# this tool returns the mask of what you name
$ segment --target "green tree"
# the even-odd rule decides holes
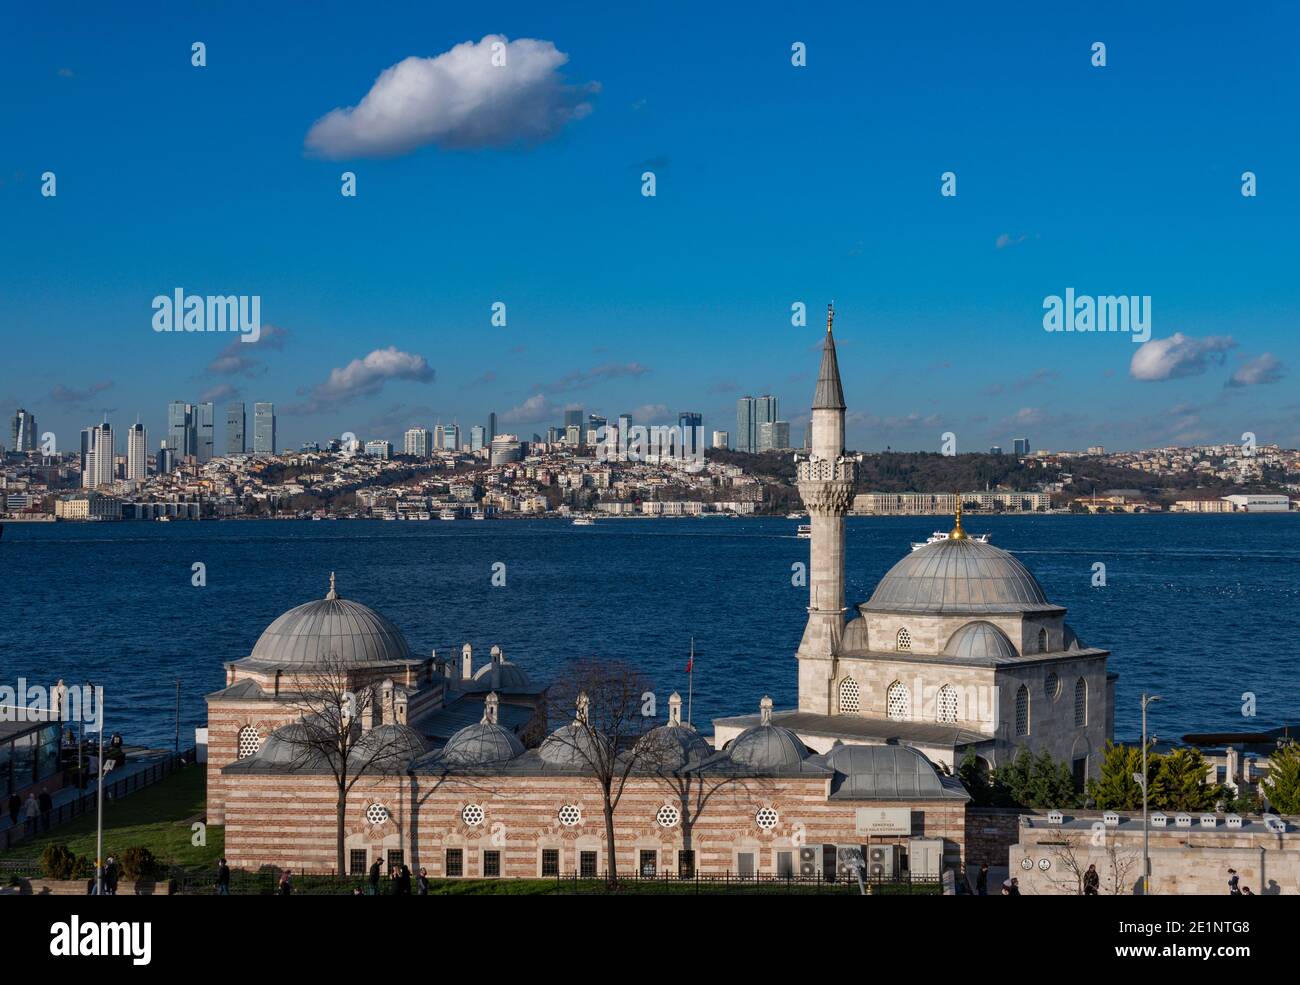
[[[1077,806],[1078,796],[1074,788],[1072,771],[1066,763],[1055,761],[1046,750],[1035,757],[1023,746],[1008,763],[993,771],[993,802],[997,805],[1040,809],[1057,808],[1069,808]]]
[[[1140,746],[1125,746],[1108,742],[1103,755],[1099,778],[1088,782],[1088,794],[1098,809],[1136,811],[1142,808],[1142,787],[1132,778],[1142,773],[1142,751]],[[1159,757],[1149,754],[1147,776],[1149,784],[1155,774]]]
[[[968,749],[958,767],[957,775],[971,797],[974,806],[991,806],[993,802],[993,788],[986,768],[981,765],[973,749]]]
[[[1222,786],[1207,779],[1208,766],[1201,752],[1194,748],[1180,748],[1159,757],[1154,777],[1150,781],[1150,804],[1159,810],[1191,811],[1212,809],[1223,794]]]
[[[1261,782],[1260,788],[1272,807],[1280,813],[1289,815],[1300,814],[1300,744],[1293,741],[1283,743],[1270,755],[1268,776]]]

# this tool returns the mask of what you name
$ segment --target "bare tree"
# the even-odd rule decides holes
[[[653,773],[661,764],[662,751],[657,743],[640,741],[654,725],[654,695],[647,678],[637,669],[621,661],[584,658],[573,661],[561,676],[562,685],[556,685],[558,707],[572,706],[576,711],[573,721],[550,735],[546,741],[567,747],[570,761],[581,770],[590,773],[601,794],[608,865],[608,879],[611,884],[617,882],[617,859],[614,815],[630,778],[637,773]]]
[[[1043,843],[1042,847],[1047,848],[1057,863],[1055,868],[1064,874],[1058,877],[1054,874],[1048,875],[1048,881],[1064,891],[1076,895],[1083,895],[1084,879],[1088,864],[1086,858],[1081,858],[1079,852],[1080,845],[1078,841],[1066,835],[1062,842]]]
[[[412,757],[410,747],[394,734],[372,728],[385,722],[380,693],[375,683],[361,678],[361,666],[332,654],[326,661],[296,675],[289,681],[290,700],[300,708],[302,718],[284,729],[281,737],[292,749],[293,768],[327,771],[336,783],[336,870],[339,875],[345,874],[345,834],[348,797],[362,775],[404,772]]]
[[[1121,849],[1117,839],[1112,837],[1107,839],[1105,850],[1109,869],[1109,895],[1127,895],[1130,882],[1130,873],[1140,863],[1140,854],[1135,850],[1125,851]]]

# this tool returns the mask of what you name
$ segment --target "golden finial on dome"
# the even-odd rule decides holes
[[[834,303],[832,299],[828,305],[827,326],[827,331],[828,335],[831,334],[834,315]]]
[[[968,535],[961,525],[962,507],[962,500],[959,492],[957,496],[955,521],[955,525],[948,535],[950,539],[957,540],[968,539]]]

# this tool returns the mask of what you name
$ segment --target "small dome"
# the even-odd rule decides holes
[[[963,626],[955,632],[949,640],[943,652],[947,656],[962,658],[1002,660],[1014,659],[1018,654],[1011,641],[1002,630],[995,625],[986,621],[974,621]]]
[[[250,760],[268,766],[292,767],[296,769],[308,769],[326,764],[326,758],[319,748],[310,730],[300,721],[279,727],[270,733]]]
[[[704,738],[697,733],[692,726],[681,724],[667,724],[655,728],[646,733],[638,742],[646,757],[646,764],[651,767],[678,769],[690,763],[702,760],[713,754],[714,750]]]
[[[747,729],[738,735],[727,748],[732,761],[760,769],[772,769],[795,766],[808,757],[809,751],[793,731],[780,726],[769,724],[760,724]]]
[[[1049,603],[1037,581],[1021,562],[1005,551],[977,540],[948,538],[925,546],[912,552],[894,565],[878,584],[870,600],[859,608],[864,611],[929,614],[962,614],[1027,612],[1059,608]]]
[[[271,623],[258,639],[248,659],[254,662],[303,668],[359,663],[394,663],[411,659],[410,649],[401,631],[388,619],[366,606],[337,596],[331,575],[331,589],[326,598],[308,602],[287,611]]]
[[[578,767],[587,767],[594,752],[593,737],[586,727],[572,723],[555,730],[543,741],[538,751],[540,758],[545,762],[555,765]]]
[[[350,757],[353,762],[364,765],[369,760],[373,768],[385,771],[402,771],[416,758],[424,754],[428,748],[427,740],[412,727],[396,723],[388,723],[375,726],[363,733],[354,745]]]
[[[867,620],[858,614],[847,623],[844,630],[840,649],[841,653],[867,653],[870,649],[870,644]]]
[[[881,799],[942,796],[944,789],[936,770],[927,758],[910,747],[896,745],[837,745],[821,758],[837,775],[833,783],[833,792],[852,798]]]
[[[524,753],[523,743],[511,732],[498,724],[482,721],[462,728],[450,737],[437,758],[444,764],[458,766],[488,765],[506,762]]]
[[[535,689],[528,674],[517,664],[505,659],[498,662],[493,661],[480,668],[473,676],[474,685],[466,690],[480,690],[487,689],[498,692],[509,693],[532,693]]]

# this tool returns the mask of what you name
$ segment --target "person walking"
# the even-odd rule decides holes
[[[37,830],[37,822],[39,814],[39,806],[34,795],[29,792],[23,808],[23,812],[25,833],[29,836],[36,834]]]
[[[977,877],[976,886],[977,895],[982,896],[988,896],[989,866],[987,862],[981,864]]]
[[[1013,896],[1017,896],[1021,895],[1018,884],[1018,879],[1014,877],[1009,880],[1009,882],[1006,895]]]
[[[40,816],[41,830],[46,831],[50,829],[51,816],[53,807],[52,800],[47,787],[42,787],[38,801]]]
[[[22,809],[22,800],[16,793],[12,793],[8,801],[8,810],[10,821],[12,826],[16,827],[18,823],[18,819]]]
[[[422,867],[419,871],[419,875],[417,881],[417,894],[426,896],[430,894],[430,884],[427,875],[427,870]]]
[[[119,876],[118,867],[114,857],[110,855],[106,860],[103,879],[105,895],[116,895],[118,880]]]
[[[222,857],[219,861],[217,870],[216,891],[217,895],[230,895],[230,870],[226,858]]]
[[[279,886],[278,895],[283,896],[288,896],[292,894],[291,871],[286,868],[283,872],[279,881]]]
[[[1090,864],[1084,875],[1083,882],[1083,889],[1084,895],[1090,895],[1095,896],[1099,895],[1099,875],[1095,868],[1095,864]]]
[[[369,872],[369,895],[376,896],[379,894],[379,889],[381,866],[379,859],[376,857],[371,866]]]
[[[409,868],[404,862],[398,865],[397,876],[397,895],[411,895],[412,885],[411,873]]]
[[[1228,878],[1229,895],[1242,895],[1239,886],[1239,877],[1237,871],[1230,867],[1228,870],[1229,880]]]

